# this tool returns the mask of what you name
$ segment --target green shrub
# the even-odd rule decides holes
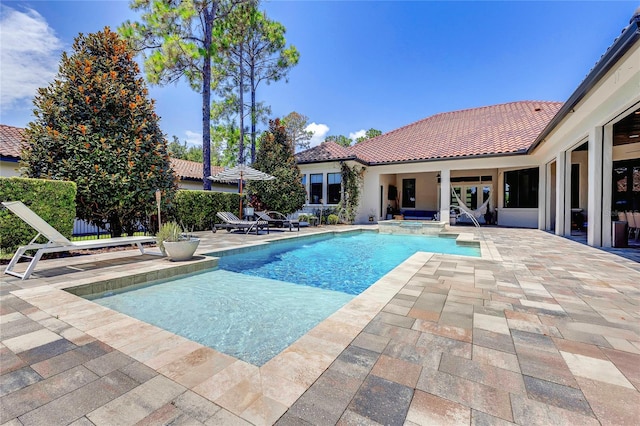
[[[213,223],[221,223],[221,220],[217,217],[216,212],[223,211],[237,212],[239,207],[239,194],[235,193],[219,192],[196,190],[178,190],[174,202],[174,206],[173,219],[189,232],[206,230],[210,229]]]
[[[72,182],[22,178],[14,177],[8,178],[0,177],[0,201],[21,201],[30,208],[44,220],[66,237],[70,238],[73,231],[73,222],[76,215],[76,185]],[[14,252],[19,246],[28,244],[37,233],[34,229],[8,210],[3,208],[0,212],[0,248],[7,252]],[[38,242],[47,242],[41,236]]]
[[[334,214],[330,214],[327,218],[327,223],[331,225],[335,225],[338,224],[339,220],[339,218],[338,216]]]

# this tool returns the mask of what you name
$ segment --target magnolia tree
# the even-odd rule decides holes
[[[288,141],[285,127],[277,119],[270,122],[269,130],[262,134],[256,161],[251,165],[256,169],[275,176],[276,180],[264,181],[248,181],[249,192],[253,194],[252,201],[258,209],[274,210],[287,215],[298,210],[305,204],[306,192],[301,180],[301,174]]]
[[[70,55],[63,53],[57,76],[49,86],[39,89],[34,101],[34,119],[26,128],[26,145],[22,154],[24,173],[27,177],[75,181],[77,188],[77,216],[99,226],[109,223],[111,235],[118,236],[124,231],[132,232],[136,224],[144,221],[155,209],[155,190],[162,190],[165,202],[172,199],[176,189],[174,176],[167,152],[167,142],[159,127],[159,117],[155,114],[153,101],[148,98],[148,91],[128,44],[107,27],[103,31],[85,36],[81,34],[76,38]]]

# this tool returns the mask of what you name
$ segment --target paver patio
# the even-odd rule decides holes
[[[262,367],[257,367],[64,292],[63,288],[144,271],[161,277],[172,264],[164,259],[123,251],[40,262],[34,278],[25,282],[5,275],[0,280],[0,424],[19,425],[214,424],[405,424],[410,425],[483,424],[640,424],[640,263],[536,230],[489,228],[453,228],[484,241],[483,258],[418,253]],[[199,253],[296,234],[287,232],[261,236],[244,236],[222,233],[203,233]],[[308,228],[301,234],[316,232],[324,228]]]

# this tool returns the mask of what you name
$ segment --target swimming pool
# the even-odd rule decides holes
[[[295,238],[291,241],[280,241],[249,249],[212,253],[221,258],[217,269],[147,284],[134,290],[126,290],[89,297],[96,303],[139,319],[258,366],[264,364],[418,250],[479,256],[479,247],[456,246],[455,239],[407,235],[390,235],[371,232],[356,232],[343,235],[302,238]]]
[[[210,254],[220,257],[219,268],[244,274],[348,293],[357,295],[416,252],[420,251],[475,256],[480,256],[480,247],[458,245],[454,239],[420,235],[379,234],[375,232],[356,232],[343,235],[308,238],[302,241],[287,241],[275,243],[258,250],[238,253],[230,252],[219,252]]]

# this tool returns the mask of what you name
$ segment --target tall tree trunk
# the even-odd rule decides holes
[[[204,46],[205,53],[204,58],[202,82],[202,131],[203,135],[202,139],[203,149],[203,190],[211,190],[211,182],[208,178],[211,174],[211,158],[210,135],[211,97],[211,60],[212,30],[218,2],[214,0],[209,8],[205,8],[204,13]]]
[[[244,91],[244,77],[243,54],[243,44],[240,42],[239,49],[239,104],[238,109],[239,107],[240,138],[239,145],[239,164],[244,164],[244,101],[243,97]]]
[[[250,67],[250,73],[251,95],[251,163],[255,162],[256,156],[256,123],[257,119],[256,108],[256,97],[255,74],[255,65],[252,60]]]

